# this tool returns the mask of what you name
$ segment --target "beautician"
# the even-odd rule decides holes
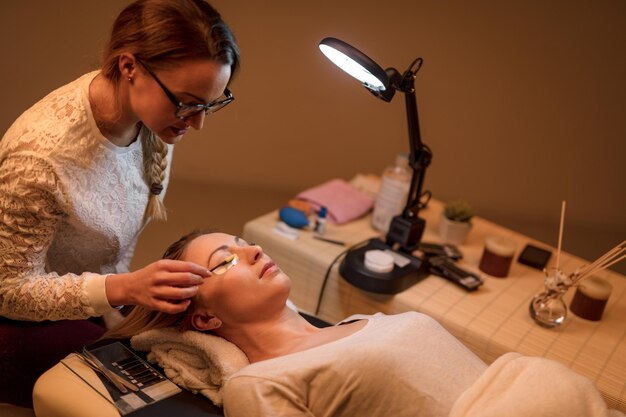
[[[215,9],[203,0],[139,0],[126,7],[115,20],[100,70],[86,74],[51,93],[21,115],[0,140],[0,401],[30,407],[32,387],[38,376],[70,352],[98,338],[106,330],[88,318],[111,315],[118,306],[135,305],[172,314],[185,311],[208,270],[191,262],[162,260],[130,273],[128,269],[139,234],[151,219],[165,219],[162,198],[167,187],[173,145],[180,141],[189,128],[201,129],[206,118],[234,100],[227,86],[239,66],[239,51],[231,32]]]

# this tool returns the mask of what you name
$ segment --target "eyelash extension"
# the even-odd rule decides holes
[[[219,268],[231,262],[235,256],[236,255],[232,254],[228,256],[227,256],[224,260],[210,270],[210,272],[213,272]]]

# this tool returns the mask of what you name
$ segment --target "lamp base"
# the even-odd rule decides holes
[[[395,294],[405,290],[429,275],[428,264],[410,255],[396,251],[377,237],[368,241],[365,245],[349,251],[340,266],[340,273],[346,281],[357,287],[370,292],[386,294]],[[395,264],[393,270],[387,273],[378,273],[366,268],[364,263],[365,253],[370,250],[389,250],[393,252],[395,257],[401,257],[400,260],[404,261],[405,265],[401,267]]]

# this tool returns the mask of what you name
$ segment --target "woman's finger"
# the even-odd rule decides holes
[[[202,284],[204,280],[203,276],[188,272],[163,272],[155,274],[154,279],[154,286],[178,286],[182,287],[189,286],[197,286]]]
[[[154,287],[150,293],[150,297],[154,299],[167,300],[181,300],[188,299],[196,295],[198,291],[198,286],[175,287],[176,286],[160,286],[158,287]]]
[[[192,262],[176,260],[163,259],[154,263],[159,267],[161,267],[166,270],[172,272],[188,272],[205,277],[210,275],[210,271],[205,267]]]

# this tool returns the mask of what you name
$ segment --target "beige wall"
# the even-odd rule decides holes
[[[324,36],[334,36],[354,44],[382,65],[403,71],[415,57],[423,57],[425,64],[415,80],[423,141],[431,147],[435,156],[426,176],[426,187],[439,199],[467,198],[483,216],[556,246],[561,199],[568,202],[564,250],[593,259],[626,237],[626,2],[618,0],[582,1],[561,0],[551,1],[435,1],[280,0],[268,1],[217,0],[213,1],[237,35],[243,55],[243,69],[231,87],[237,99],[233,106],[206,123],[204,131],[188,135],[175,151],[174,174],[177,179],[297,191],[335,177],[349,178],[357,172],[380,173],[397,152],[408,149],[403,97],[399,96],[390,104],[379,101],[329,63],[316,48]],[[15,117],[45,93],[97,65],[99,51],[113,17],[127,1],[7,0],[0,2],[1,104],[0,129],[3,133]]]

